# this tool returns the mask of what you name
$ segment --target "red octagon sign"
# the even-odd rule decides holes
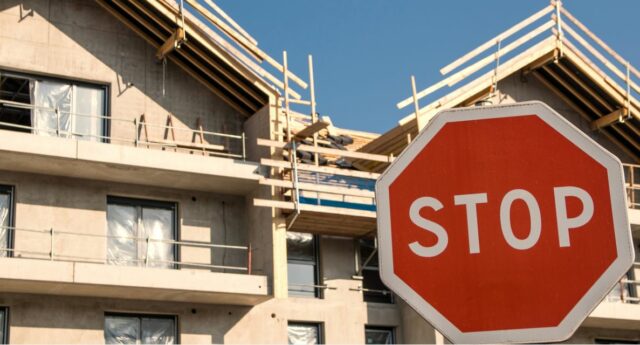
[[[504,106],[450,110],[439,113],[378,180],[376,187],[378,207],[378,229],[381,276],[385,284],[453,342],[538,342],[559,341],[568,338],[629,268],[634,259],[626,206],[621,162],[542,102],[531,102]]]

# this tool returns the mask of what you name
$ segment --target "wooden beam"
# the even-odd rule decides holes
[[[610,111],[614,108],[605,100],[579,77],[562,63],[559,63],[555,65],[562,70],[564,74],[565,74],[578,85],[589,94],[589,96],[596,100],[599,103]]]
[[[618,122],[625,116],[627,115],[625,109],[621,108],[614,111],[607,115],[603,116],[598,119],[591,122],[590,127],[593,130],[598,130]]]
[[[248,40],[252,43],[257,46],[258,42],[248,33],[236,22],[225,12],[211,0],[204,0],[205,2],[234,28]]]
[[[600,116],[600,110],[593,105],[589,99],[588,99],[576,90],[569,83],[548,67],[545,66],[541,68],[567,90],[571,94],[579,100],[585,105],[592,111],[595,116]]]
[[[446,66],[441,69],[440,73],[444,75],[470,60],[479,54],[483,52],[495,44],[499,40],[504,40],[520,30],[541,18],[555,9],[554,5],[549,5],[531,16],[513,26],[507,30],[493,38]]]
[[[320,147],[316,147],[309,145],[300,145],[296,148],[301,151],[315,152],[317,153],[326,154],[343,157],[367,160],[386,163],[390,163],[394,160],[391,157],[382,155],[365,153],[354,151],[350,151],[335,149]],[[286,144],[282,142],[259,138],[257,140],[257,144],[261,146],[268,146],[270,147],[284,149]]]
[[[165,42],[164,44],[159,47],[156,53],[156,59],[160,60],[164,59],[166,55],[167,55],[181,45],[184,41],[186,37],[185,32],[183,28],[179,27],[174,32]]]
[[[532,74],[537,80],[547,87],[567,104],[575,111],[587,121],[591,122],[592,120],[584,111],[558,89],[553,85],[549,82],[537,72],[533,70]],[[602,131],[603,134],[612,142],[631,157],[636,160],[636,162],[640,161],[640,157],[637,155],[609,133],[605,131]],[[621,133],[616,127],[610,127],[620,134]]]
[[[316,133],[326,128],[330,125],[330,123],[323,121],[317,121],[297,132],[294,136],[297,139],[301,140],[309,137],[314,135]]]
[[[334,175],[352,177],[376,180],[380,175],[380,174],[363,171],[343,169],[331,167],[310,165],[312,164],[297,163],[297,170],[314,172]],[[263,165],[277,168],[288,169],[292,169],[291,163],[287,161],[263,158],[259,161]]]

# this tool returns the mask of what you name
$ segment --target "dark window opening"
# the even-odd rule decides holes
[[[290,322],[288,325],[288,344],[301,345],[308,345],[321,344],[324,342],[323,335],[323,329],[322,324],[318,323],[314,323]]]
[[[120,265],[165,268],[177,268],[178,248],[176,243],[178,236],[177,213],[177,203],[144,200],[109,196],[107,200],[107,220],[108,228],[107,255],[107,263],[114,265]]]
[[[0,71],[0,129],[32,133],[45,136],[54,136],[101,142],[107,142],[109,122],[108,113],[108,90],[107,86],[54,78]]]
[[[293,296],[322,298],[322,291],[319,285],[319,258],[318,243],[319,239],[317,235],[307,233],[287,232],[287,253],[288,275],[288,287],[289,295]]]
[[[385,286],[380,277],[379,270],[378,255],[374,239],[358,239],[359,263],[361,266],[363,297],[365,302],[384,303],[394,303],[392,292]]]
[[[127,314],[121,313],[105,313],[104,336],[105,344],[174,344],[178,343],[177,320],[177,316]]]
[[[13,201],[14,189],[13,187],[0,185],[0,257],[9,257],[13,256],[14,227],[14,205]]]
[[[394,328],[388,327],[381,327],[365,326],[365,344],[395,344],[395,333]]]
[[[8,312],[8,308],[4,307],[0,307],[0,343],[3,344],[8,344],[9,342],[9,331]]]

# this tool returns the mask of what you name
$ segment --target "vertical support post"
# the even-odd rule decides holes
[[[627,60],[625,66],[626,64],[626,75],[625,79],[626,85],[626,91],[625,108],[619,119],[619,122],[624,122],[625,118],[629,117],[631,116],[630,97],[631,97],[630,92],[630,64],[628,60]]]
[[[284,85],[285,107],[286,126],[287,126],[286,130],[287,136],[287,141],[291,141],[291,137],[290,114],[290,107],[289,90],[288,73],[289,75],[288,69],[288,65],[287,52],[283,50],[283,65]]]
[[[247,269],[248,275],[251,275],[252,273],[252,245],[253,244],[249,243],[247,251]]]
[[[635,169],[633,166],[629,166],[630,177],[629,182],[630,180],[630,186],[629,188],[631,208],[636,208],[635,205],[635,198],[634,179]]]
[[[415,114],[416,124],[419,133],[422,127],[420,122],[419,111],[420,110],[419,105],[419,101],[417,97],[416,84],[415,80],[415,76],[412,75],[411,78],[412,94]],[[411,135],[409,134],[407,136],[408,142],[409,144],[412,140]]]
[[[242,142],[242,153],[243,161],[246,161],[246,138],[245,133],[243,130],[241,138]]]
[[[309,75],[310,99],[310,103],[312,123],[318,122],[318,117],[316,111],[315,90],[314,79],[313,60],[312,55],[308,55]],[[317,140],[318,136],[317,132],[314,132],[313,137],[313,142],[314,148],[317,148],[318,146]],[[316,152],[314,152],[314,161],[316,166],[320,165],[319,164],[319,154]]]
[[[557,56],[556,61],[563,56],[563,32],[562,25],[561,8],[562,4],[561,0],[555,0],[554,5],[556,10],[555,11],[556,26],[557,30],[556,37],[557,40],[556,43],[559,53]]]
[[[498,86],[498,71],[500,64],[501,39],[499,37],[496,42],[497,48],[497,50],[495,54],[495,59],[496,63],[494,69],[493,80],[489,97],[491,98],[492,97],[497,94]],[[499,99],[498,102],[499,104]]]
[[[144,262],[145,262],[145,267],[148,267],[149,248],[150,240],[149,235],[147,235],[146,240],[146,250]]]
[[[50,229],[50,260],[53,261],[54,259],[54,231],[53,227],[51,228]]]
[[[59,108],[56,107],[55,110],[57,124],[56,131],[56,136],[59,137],[60,135],[60,113]]]
[[[297,162],[296,155],[296,143],[294,139],[291,143],[293,155],[292,164],[293,169],[292,170],[293,176],[292,180],[294,189],[294,198],[295,198],[294,202],[297,212],[299,209],[299,197],[298,176]]]
[[[134,146],[137,147],[138,147],[139,143],[139,134],[138,129],[137,118],[134,118],[133,122],[134,128]]]

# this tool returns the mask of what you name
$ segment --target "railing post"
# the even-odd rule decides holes
[[[252,273],[252,246],[250,242],[248,246],[248,251],[247,256],[248,254],[247,261],[247,269],[248,275],[251,275]]]
[[[146,245],[145,262],[145,267],[148,267],[149,248],[149,246],[150,240],[149,235],[147,235],[146,240]]]
[[[242,134],[241,139],[242,137],[242,153],[243,161],[247,160],[246,159],[246,140],[245,133],[243,130]]]
[[[562,27],[561,8],[562,4],[561,0],[555,0],[556,17],[557,31],[557,46],[559,51],[558,58],[561,58],[563,55],[563,31]]]
[[[139,143],[139,136],[138,129],[137,118],[134,118],[133,122],[134,126],[134,143],[135,147],[138,147]]]
[[[54,259],[54,227],[50,228],[50,260],[53,261]]]
[[[56,107],[54,113],[55,111],[57,124],[56,131],[56,136],[59,137],[60,135],[60,114],[59,109],[60,108]]]

